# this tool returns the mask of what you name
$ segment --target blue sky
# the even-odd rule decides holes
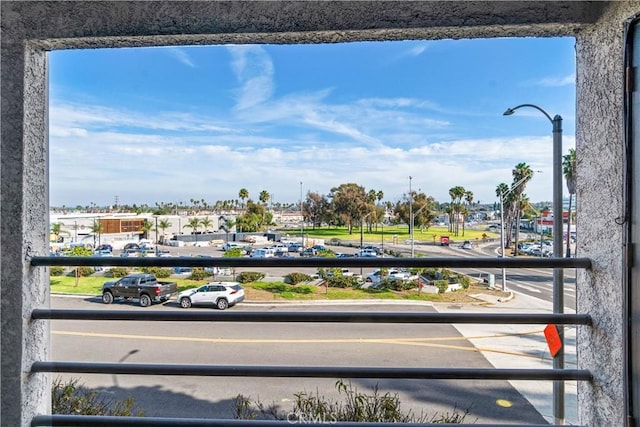
[[[525,191],[533,202],[552,200],[552,126],[548,119],[534,109],[523,108],[508,118],[501,114],[509,107],[529,102],[564,118],[564,153],[575,146],[575,41],[571,38],[506,39],[376,42],[311,45],[231,45],[51,51],[50,56],[50,199],[52,206],[112,205],[117,197],[121,204],[189,201],[203,198],[208,202],[238,198],[239,188],[247,188],[254,201],[263,189],[271,193],[274,202],[298,202],[301,190],[328,194],[331,188],[350,181],[385,193],[385,200],[396,202],[412,187],[443,202],[449,200],[448,190],[458,184],[473,192],[475,201],[494,203],[497,184],[511,181],[511,169],[521,161],[544,173],[535,175]]]

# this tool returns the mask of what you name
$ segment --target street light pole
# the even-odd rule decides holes
[[[302,246],[304,249],[304,225],[303,204],[302,200],[303,194],[303,183],[301,180],[300,185],[300,207],[301,227],[301,240]]]
[[[414,255],[414,235],[413,228],[414,230],[413,224],[414,220],[412,208],[413,198],[411,186],[412,178],[412,176],[409,176],[409,231],[411,243],[411,256],[413,259]]]
[[[512,115],[518,108],[527,107],[536,109],[546,116],[552,124],[553,140],[553,215],[554,219],[553,228],[553,258],[561,258],[563,242],[562,235],[562,146],[562,116],[556,115],[552,118],[545,110],[533,104],[522,104],[512,108],[508,108],[502,115]],[[554,267],[553,274],[553,314],[560,314],[564,312],[563,269]],[[565,385],[563,381],[553,381],[553,404],[555,424],[564,424],[565,415],[564,400]],[[564,369],[564,348],[562,347],[553,360],[553,369]],[[564,328],[560,325],[556,325],[562,343],[564,341]]]
[[[158,218],[159,217],[155,216],[155,253],[157,257],[158,255],[158,241],[159,243],[158,234]]]
[[[501,245],[501,258],[505,259],[505,252],[504,254],[505,249],[504,228],[504,193],[500,192],[500,209],[501,227],[500,231]],[[506,284],[506,268],[502,267],[502,292],[506,292],[507,289]]]

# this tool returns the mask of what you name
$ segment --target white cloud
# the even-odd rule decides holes
[[[264,189],[276,195],[276,201],[289,202],[299,197],[299,182],[303,181],[305,189],[327,194],[332,187],[348,182],[356,182],[370,189],[383,190],[386,200],[397,201],[408,189],[408,176],[412,176],[415,187],[441,201],[449,200],[448,189],[459,184],[474,192],[475,200],[488,202],[495,199],[495,188],[501,182],[510,182],[512,169],[517,163],[526,162],[535,170],[544,170],[529,185],[527,192],[533,201],[551,200],[551,136],[484,138],[436,138],[429,130],[449,129],[450,122],[432,119],[426,112],[411,107],[421,103],[405,99],[371,99],[336,105],[329,103],[330,90],[315,93],[297,94],[251,107],[228,117],[217,117],[220,127],[207,117],[178,112],[160,112],[146,113],[80,104],[52,105],[50,130],[51,200],[54,205],[85,203],[90,200],[100,204],[111,204],[116,194],[122,203],[150,203],[204,198],[210,202],[237,198],[238,189],[246,186],[254,196]],[[91,185],[78,186],[78,176],[91,177]],[[574,137],[565,134],[564,147],[574,146]]]
[[[563,77],[547,77],[539,80],[533,81],[530,83],[535,86],[552,87],[558,87],[575,85],[576,79],[575,74],[571,74]]]
[[[235,92],[237,96],[236,109],[241,110],[260,104],[268,100],[272,95],[274,91],[273,74],[274,76],[274,67],[270,57],[262,47],[255,45],[228,45],[227,48],[232,57],[231,66],[240,85]]]
[[[176,47],[165,47],[167,52],[181,63],[195,69],[196,66],[188,54],[184,49]]]

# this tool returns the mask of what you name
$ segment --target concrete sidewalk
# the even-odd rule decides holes
[[[512,325],[454,324],[455,328],[476,347],[495,368],[508,369],[551,369],[553,364],[543,331],[546,325]],[[483,305],[468,305],[434,304],[436,311],[444,313],[500,313],[511,314],[522,313],[545,314],[552,313],[552,304],[523,294],[516,294],[507,302],[500,302],[488,296],[480,296],[487,303]],[[554,424],[553,407],[553,381],[548,381],[509,381],[538,411],[550,424]],[[565,386],[565,425],[578,425],[577,404],[577,381],[566,381]],[[565,368],[577,369],[576,346],[576,326],[567,326],[564,331]],[[566,313],[575,313],[567,310]]]

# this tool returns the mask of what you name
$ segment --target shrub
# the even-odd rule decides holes
[[[402,411],[399,394],[384,393],[380,392],[377,385],[373,387],[371,393],[362,393],[350,383],[346,383],[342,380],[338,380],[335,385],[342,399],[335,401],[321,395],[319,391],[314,394],[303,391],[294,394],[293,408],[285,413],[281,413],[279,408],[274,405],[267,406],[260,402],[253,402],[248,398],[242,395],[238,395],[235,400],[235,415],[237,419],[257,419],[259,414],[261,419],[286,420],[289,424],[304,423],[313,420],[318,423],[327,424],[334,424],[342,422],[373,422],[396,423],[463,423],[470,410],[461,412],[454,408],[452,414],[435,414],[431,416],[421,412],[419,416],[411,411]]]
[[[238,276],[238,281],[241,283],[248,283],[255,282],[261,280],[265,277],[265,274],[260,272],[251,272],[247,271],[245,272],[241,272]]]
[[[288,274],[283,278],[285,279],[285,283],[290,283],[288,284],[296,285],[302,282],[309,282],[313,279],[310,275],[303,273],[297,272],[293,272]]]
[[[458,283],[462,286],[463,289],[468,289],[470,285],[471,282],[468,276],[463,275],[459,275],[458,279]]]
[[[191,274],[189,278],[191,280],[202,280],[209,276],[212,276],[210,272],[206,271],[202,268],[193,268]]]
[[[74,270],[72,271],[72,275],[76,275],[76,271],[79,277],[86,277],[92,275],[95,271],[93,267],[83,266],[85,267],[78,267]]]
[[[358,287],[358,281],[356,277],[350,276],[335,275],[327,278],[327,284],[329,287],[342,288],[347,288],[351,287],[356,288]]]
[[[51,266],[50,269],[50,276],[62,276],[65,272],[65,268],[61,266]]]
[[[434,283],[434,284],[438,289],[439,293],[445,293],[448,288],[449,284],[449,281],[447,280],[436,280]]]
[[[391,289],[397,291],[404,291],[414,289],[418,287],[418,281],[419,280],[416,279],[412,280],[390,280],[390,284],[389,289]]]
[[[113,267],[108,271],[106,275],[109,277],[116,278],[120,278],[125,276],[130,273],[129,272],[126,267]]]
[[[78,386],[77,379],[72,379],[63,384],[62,379],[58,378],[52,382],[52,390],[51,394],[52,402],[52,414],[73,415],[93,415],[116,416],[136,416],[140,417],[145,416],[141,410],[134,413],[134,399],[130,397],[122,401],[116,401],[106,400],[99,397],[97,391],[88,391]]]
[[[237,247],[235,247],[229,249],[225,251],[223,257],[228,258],[237,258],[241,257],[245,254],[245,250],[241,248]]]
[[[145,273],[152,274],[156,276],[156,278],[168,278],[172,274],[172,270],[170,268],[154,267],[145,267],[141,269]]]

